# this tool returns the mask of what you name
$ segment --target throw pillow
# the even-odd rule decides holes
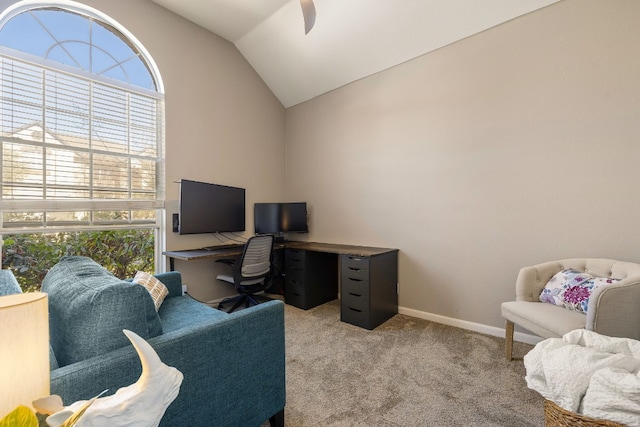
[[[152,275],[148,273],[142,271],[138,271],[134,277],[133,282],[141,285],[145,287],[151,296],[154,302],[155,310],[158,311],[161,305],[168,294],[168,289],[162,282]]]
[[[549,303],[567,308],[578,312],[587,313],[589,299],[594,290],[600,287],[620,281],[620,279],[605,277],[597,277],[587,273],[571,269],[566,269],[557,273],[548,281],[540,295],[539,301]]]

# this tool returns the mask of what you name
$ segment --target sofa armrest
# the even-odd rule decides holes
[[[163,362],[180,370],[184,376],[179,395],[169,407],[160,425],[209,426],[213,424],[228,426],[259,425],[283,409],[285,404],[284,304],[280,301],[271,301],[219,318],[152,338],[148,340]],[[137,381],[141,372],[140,361],[131,345],[112,352],[57,369],[51,372],[51,393],[60,395],[66,404],[91,398],[107,388],[110,394]]]
[[[0,272],[0,296],[23,293],[12,271],[8,269],[2,269]]]
[[[168,291],[167,298],[179,296],[183,295],[182,288],[182,280],[180,272],[176,271],[169,271],[171,272],[158,273],[153,276],[159,280],[167,287]]]
[[[587,313],[586,328],[604,335],[640,340],[640,276],[628,278],[616,283],[596,288],[590,296]]]

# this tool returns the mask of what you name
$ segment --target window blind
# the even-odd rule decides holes
[[[0,210],[3,214],[0,229],[61,227],[114,225],[121,224],[151,224],[156,222],[156,210],[164,208],[163,155],[163,100],[161,94],[155,96],[147,91],[135,91],[128,85],[112,84],[0,53],[0,157],[1,179]]]

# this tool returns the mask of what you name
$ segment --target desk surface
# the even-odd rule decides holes
[[[385,253],[398,251],[398,249],[374,247],[350,245],[326,243],[310,242],[304,242],[290,241],[285,244],[287,248],[308,250],[309,251],[333,253],[344,255],[352,255],[365,257],[379,255]]]
[[[298,249],[319,252],[333,253],[343,255],[352,255],[365,257],[379,255],[384,253],[398,251],[397,249],[372,247],[326,243],[294,241],[290,241],[285,243],[276,243],[273,249],[284,248]],[[223,246],[219,249],[196,249],[172,251],[165,251],[163,254],[173,259],[185,260],[186,261],[198,259],[213,258],[222,258],[241,254],[243,249],[243,245],[232,246]]]
[[[217,249],[213,249],[209,248],[205,249],[195,249],[172,251],[166,251],[162,253],[171,258],[189,261],[189,260],[207,258],[219,258],[228,257],[241,254],[243,249],[243,245],[231,246],[224,245]]]

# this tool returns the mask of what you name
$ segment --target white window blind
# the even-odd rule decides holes
[[[1,179],[0,210],[3,214],[0,231],[19,228],[35,229],[78,226],[91,228],[110,225],[147,225],[156,223],[156,209],[163,209],[164,187],[162,180],[163,157],[163,103],[161,95],[133,89],[130,85],[113,84],[0,53],[0,157]]]

